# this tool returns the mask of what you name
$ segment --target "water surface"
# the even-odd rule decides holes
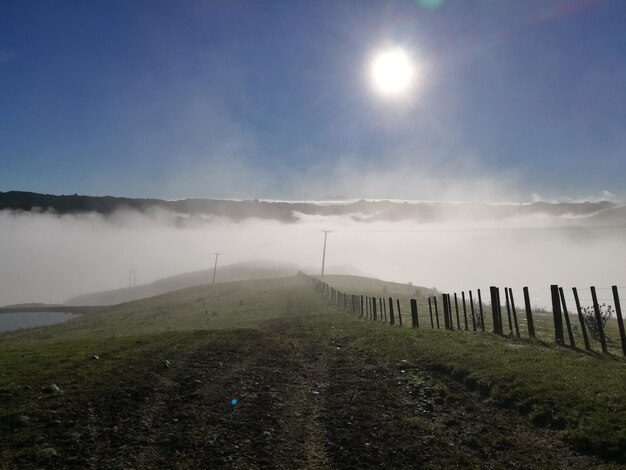
[[[78,314],[61,312],[20,312],[18,313],[4,313],[0,314],[0,332],[10,331],[19,329],[50,325],[64,322],[78,316]]]

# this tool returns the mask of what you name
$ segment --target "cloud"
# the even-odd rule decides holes
[[[603,190],[591,195],[574,197],[568,196],[560,196],[549,198],[543,197],[540,193],[534,192],[530,195],[533,202],[545,202],[556,203],[567,202],[571,203],[594,202],[601,202],[605,201],[619,203],[624,201],[619,196],[608,190]]]
[[[138,284],[185,272],[210,268],[215,250],[223,253],[221,263],[228,264],[251,260],[283,261],[316,268],[320,265],[322,245],[322,228],[335,230],[328,236],[327,265],[348,265],[378,278],[453,291],[481,288],[486,290],[490,285],[510,286],[518,290],[525,286],[531,286],[536,293],[533,302],[547,305],[547,286],[555,283],[583,288],[592,285],[607,287],[620,282],[626,262],[626,233],[622,230],[549,231],[532,228],[563,225],[563,218],[547,214],[506,218],[496,217],[486,221],[468,220],[451,215],[439,222],[421,223],[408,221],[392,222],[382,221],[362,223],[349,216],[302,216],[299,222],[287,224],[271,220],[247,219],[239,223],[217,219],[180,225],[172,214],[156,211],[145,213],[122,211],[109,216],[90,214],[59,216],[48,213],[14,213],[0,210],[0,305],[34,301],[63,302],[74,295],[127,286],[129,269],[136,268]]]
[[[209,158],[181,160],[180,167],[169,176],[164,186],[167,195],[173,197],[191,197],[201,194],[206,197],[237,198],[297,199],[317,199],[336,196],[351,196],[355,197],[424,200],[503,201],[517,201],[529,198],[520,189],[520,176],[513,170],[487,170],[476,158],[446,159],[428,163],[405,157],[394,157],[373,161],[365,161],[354,156],[345,156],[332,162],[320,160],[298,168],[263,166],[225,151]]]

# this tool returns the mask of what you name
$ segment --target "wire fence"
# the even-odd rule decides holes
[[[384,291],[379,294],[351,293],[343,292],[321,279],[300,273],[317,291],[332,303],[362,319],[402,327],[441,329],[452,331],[485,332],[520,339],[526,338],[547,342],[551,342],[580,351],[597,352],[626,356],[626,337],[621,307],[620,292],[626,291],[625,287],[591,287],[587,290],[574,288],[566,289],[555,284],[546,289],[525,287],[521,289],[494,286],[457,293],[441,293],[433,289],[414,289],[414,296],[399,295],[390,296]]]

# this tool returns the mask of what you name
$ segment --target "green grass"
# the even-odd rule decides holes
[[[164,367],[164,360],[174,360],[186,351],[190,350],[203,340],[202,332],[175,332],[168,333],[111,339],[94,339],[43,341],[32,340],[8,345],[0,342],[0,392],[3,396],[0,402],[0,431],[7,445],[0,452],[0,463],[10,461],[21,455],[34,454],[42,442],[46,442],[46,429],[24,425],[19,419],[42,420],[50,417],[60,409],[70,408],[74,402],[82,398],[96,395],[104,390],[114,389],[116,383],[127,383],[143,379],[148,371]],[[41,388],[54,383],[64,392],[57,396],[46,395]],[[99,356],[98,360],[91,358],[95,355]]]
[[[393,367],[403,360],[454,378],[471,390],[475,390],[502,405],[528,415],[535,424],[564,430],[564,437],[579,449],[625,459],[626,451],[626,361],[611,357],[598,357],[579,353],[563,347],[550,346],[537,342],[512,340],[490,334],[439,330],[387,327],[368,321],[356,321],[348,316],[332,317],[325,316],[314,319],[316,328],[325,329],[331,328],[342,341]]]
[[[285,315],[319,313],[327,309],[327,304],[303,282],[296,277],[288,278],[246,281],[200,286],[180,290],[150,298],[102,308],[65,323],[48,327],[0,334],[0,345],[26,341],[53,341],[92,338],[113,338],[173,331],[254,327],[263,321]]]
[[[395,315],[397,316],[396,300],[400,301],[403,323],[406,326],[410,325],[410,299],[415,298],[417,302],[420,327],[431,328],[431,322],[428,297],[437,296],[437,310],[432,302],[433,322],[436,328],[436,313],[438,309],[440,326],[444,328],[442,296],[436,289],[432,289],[355,276],[339,275],[325,275],[324,281],[344,293],[372,296],[385,299],[388,310],[388,297],[393,297]],[[533,320],[537,340],[548,343],[555,343],[553,316],[551,312],[535,307],[533,311]],[[605,331],[608,353],[621,357],[623,353],[616,319],[612,318],[606,324]],[[481,290],[483,305],[483,316],[486,333],[493,331],[493,318],[488,290]],[[529,338],[526,315],[522,298],[516,298],[516,308],[520,338]],[[577,313],[570,311],[569,316],[577,349],[585,349]],[[477,291],[473,291],[476,327],[480,331],[479,317],[480,313]],[[461,294],[457,293],[460,326],[463,330],[465,326]],[[509,334],[508,314],[504,305],[501,312],[505,336]],[[471,310],[468,293],[466,291],[466,305],[468,329],[472,331]],[[589,335],[592,351],[601,352],[600,340]],[[458,327],[453,293],[451,297],[454,327]],[[563,320],[565,344],[569,346],[569,339],[565,321]],[[512,318],[512,331],[515,336],[514,322]]]
[[[165,359],[173,361],[204,342],[220,340],[212,331],[223,329],[256,328],[265,321],[280,317],[328,312],[330,307],[302,281],[294,278],[237,282],[194,287],[147,299],[88,311],[79,318],[57,325],[0,334],[0,433],[9,436],[13,443],[6,451],[0,451],[0,462],[11,461],[15,456],[9,448],[18,449],[23,455],[35,451],[33,446],[40,444],[45,435],[43,431],[20,424],[20,416],[40,417],[48,411],[71,406],[73,401],[99,393],[99,388],[116,389],[115,383],[154,380],[145,374],[163,368]],[[63,390],[63,395],[51,397],[43,393],[41,388],[54,383]]]
[[[60,325],[0,334],[0,420],[2,433],[13,431],[16,420],[22,414],[39,413],[56,403],[71,404],[73,397],[96,392],[101,384],[122,380],[140,380],[145,371],[157,368],[166,358],[174,360],[209,339],[207,330],[260,327],[273,318],[297,316],[315,330],[341,338],[344,343],[391,367],[404,360],[451,377],[502,405],[528,415],[536,424],[562,429],[564,437],[579,449],[626,460],[626,361],[618,357],[587,354],[552,345],[550,341],[517,340],[481,333],[432,330],[423,297],[419,297],[421,329],[395,328],[357,319],[331,306],[302,279],[294,277],[201,286],[182,290],[160,296],[101,309]],[[402,288],[407,290],[401,301],[406,327],[410,319],[408,301],[415,287],[367,280],[372,295],[385,284],[388,296],[400,296]],[[327,276],[348,292],[358,292],[363,278]],[[40,400],[40,388],[54,382],[66,392],[61,397]],[[23,440],[26,448],[38,439],[22,428],[13,438]],[[91,360],[93,354],[100,356],[100,360]]]

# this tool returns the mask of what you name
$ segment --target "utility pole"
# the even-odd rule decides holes
[[[213,276],[212,284],[215,284],[216,274],[216,270],[217,266],[218,258],[221,254],[222,253],[213,253],[215,256],[215,260]]]
[[[323,254],[321,272],[321,277],[325,276],[324,275],[325,261],[326,250],[327,238],[328,233],[332,232],[329,230],[322,230],[323,233],[324,231],[324,241]]]

